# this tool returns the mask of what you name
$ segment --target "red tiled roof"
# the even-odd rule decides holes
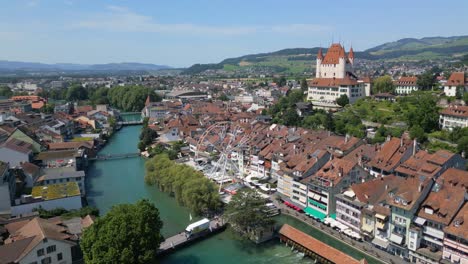
[[[445,232],[456,236],[464,239],[468,239],[468,203],[465,203],[465,204],[453,219],[449,226],[445,228],[444,229]]]
[[[451,86],[465,85],[465,79],[464,72],[453,72],[447,81],[446,85]]]
[[[418,78],[413,76],[409,76],[411,77],[401,77],[394,83],[398,86],[413,86],[417,85],[417,82]]]
[[[349,76],[344,78],[316,78],[310,82],[309,81],[309,86],[322,87],[338,87],[341,85],[354,85],[358,84],[357,80],[353,79],[352,80]]]
[[[279,234],[301,245],[307,249],[327,259],[333,263],[342,263],[350,264],[357,263],[355,264],[363,263],[367,263],[364,259],[360,261],[357,260],[348,255],[343,252],[336,249],[326,244],[287,224],[285,224],[280,228]]]
[[[452,105],[444,109],[439,114],[451,116],[462,117],[468,118],[468,106],[462,106]]]
[[[338,64],[340,58],[346,58],[345,50],[344,49],[341,45],[342,44],[335,43],[331,45],[327,51],[326,55],[325,55],[323,61],[322,59],[322,64]]]

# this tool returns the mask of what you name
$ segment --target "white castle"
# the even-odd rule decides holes
[[[341,107],[336,104],[336,99],[345,94],[349,98],[349,102],[353,103],[358,99],[369,95],[370,91],[370,83],[369,85],[365,82],[358,80],[357,76],[353,73],[354,55],[352,47],[347,54],[341,44],[336,43],[331,45],[324,57],[321,48],[317,54],[316,67],[316,78],[309,82],[308,97],[307,96],[308,101],[311,101],[315,108],[332,109],[337,109]]]

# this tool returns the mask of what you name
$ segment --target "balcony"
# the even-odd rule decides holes
[[[395,233],[391,233],[390,237],[389,238],[390,241],[398,245],[402,245],[404,242],[404,237],[402,235]]]
[[[444,232],[441,230],[437,229],[427,226],[424,229],[424,234],[426,234],[428,235],[442,240],[444,237]]]

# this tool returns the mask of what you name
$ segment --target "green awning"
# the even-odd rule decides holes
[[[314,205],[323,210],[326,210],[327,208],[327,206],[316,201],[312,199],[307,200],[309,201],[309,203]]]
[[[321,220],[323,220],[326,216],[327,215],[319,211],[309,207],[306,207],[304,210],[305,213],[311,215],[311,216]]]
[[[336,214],[331,214],[330,217],[331,218],[336,220]]]

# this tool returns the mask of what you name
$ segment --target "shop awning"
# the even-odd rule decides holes
[[[313,217],[322,221],[326,216],[327,215],[319,211],[309,207],[304,208],[304,210],[305,214],[308,214]]]
[[[330,214],[330,218],[335,219],[336,219],[336,214]]]
[[[389,242],[376,237],[372,240],[372,244],[374,244],[384,249],[388,248]]]
[[[399,245],[401,245],[403,240],[403,237],[393,233],[390,235],[390,239],[389,237],[390,241],[391,241]]]

